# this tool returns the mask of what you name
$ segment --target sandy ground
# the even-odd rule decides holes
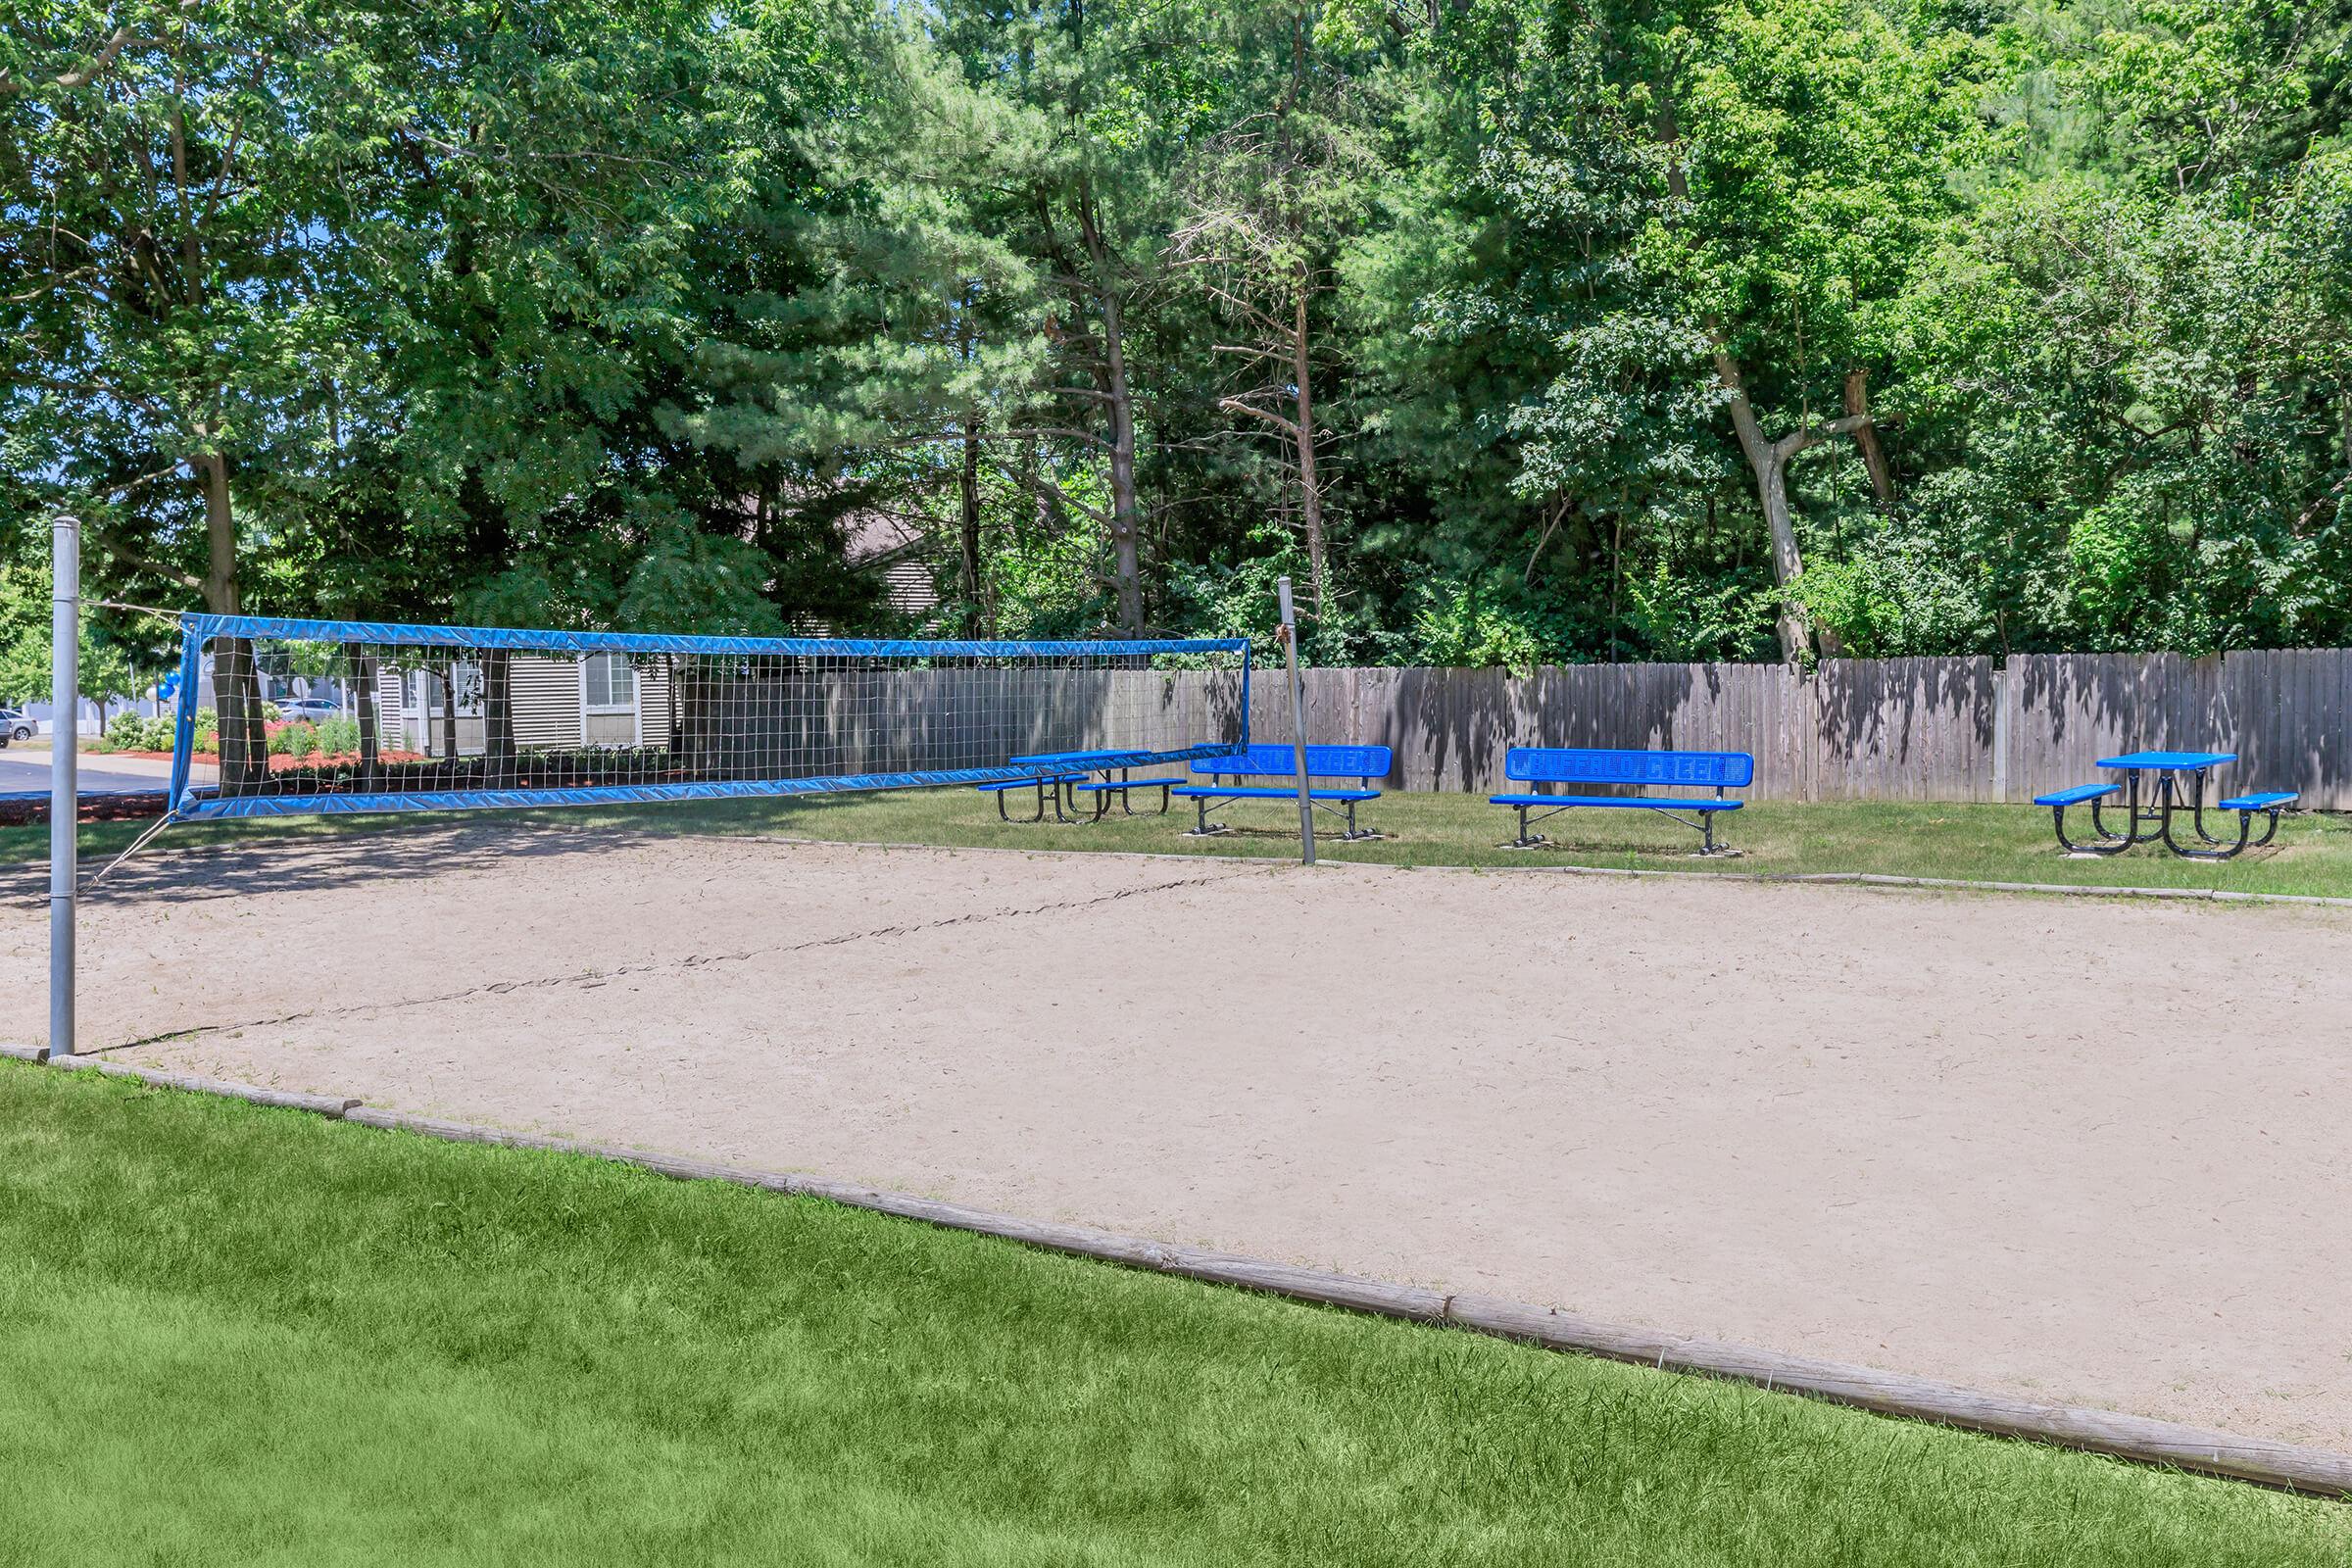
[[[905,851],[439,824],[362,838],[152,855],[125,867],[84,913],[84,1039],[139,1060],[409,1108],[836,1176],[1007,1209],[1573,1309],[2018,1393],[2352,1449],[2352,1173],[2343,1127],[2352,1097],[2352,911],[1339,866],[1303,869],[1105,856]],[[0,880],[0,989],[39,997],[45,947],[36,868]],[[29,1004],[0,1019],[0,1036],[38,1033]]]

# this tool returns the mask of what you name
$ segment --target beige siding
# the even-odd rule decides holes
[[[510,664],[516,747],[523,750],[578,746],[582,740],[581,668],[577,659],[517,655]]]

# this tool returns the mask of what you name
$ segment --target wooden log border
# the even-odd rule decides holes
[[[1736,1343],[1681,1337],[1481,1294],[1454,1294],[1063,1223],[1041,1221],[804,1174],[759,1170],[608,1144],[527,1133],[371,1107],[358,1100],[284,1091],[113,1062],[51,1060],[62,1068],[87,1067],[160,1088],[213,1095],[446,1141],[571,1153],[610,1160],[677,1179],[715,1181],[832,1202],[1084,1257],[1411,1322],[1446,1325],[1550,1348],[1739,1382],[1883,1413],[2352,1501],[2352,1454],[2094,1408],[2047,1404],[1972,1391],[1936,1380],[1779,1352]],[[50,1060],[43,1049],[8,1047],[0,1054],[33,1062]]]

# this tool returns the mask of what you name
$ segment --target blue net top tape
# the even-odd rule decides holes
[[[191,614],[182,618],[183,633],[193,641],[226,637],[572,653],[665,653],[852,658],[927,658],[1126,657],[1168,654],[1244,653],[1250,647],[1247,638],[1186,639],[991,641],[730,637],[451,626],[381,622]]]

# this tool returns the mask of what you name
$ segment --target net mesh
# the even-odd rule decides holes
[[[1248,744],[1249,644],[1240,639],[1111,642],[974,642],[716,638],[198,616],[185,624],[172,797],[181,817],[407,809],[793,794],[1000,781],[1165,763],[1229,753]]]

